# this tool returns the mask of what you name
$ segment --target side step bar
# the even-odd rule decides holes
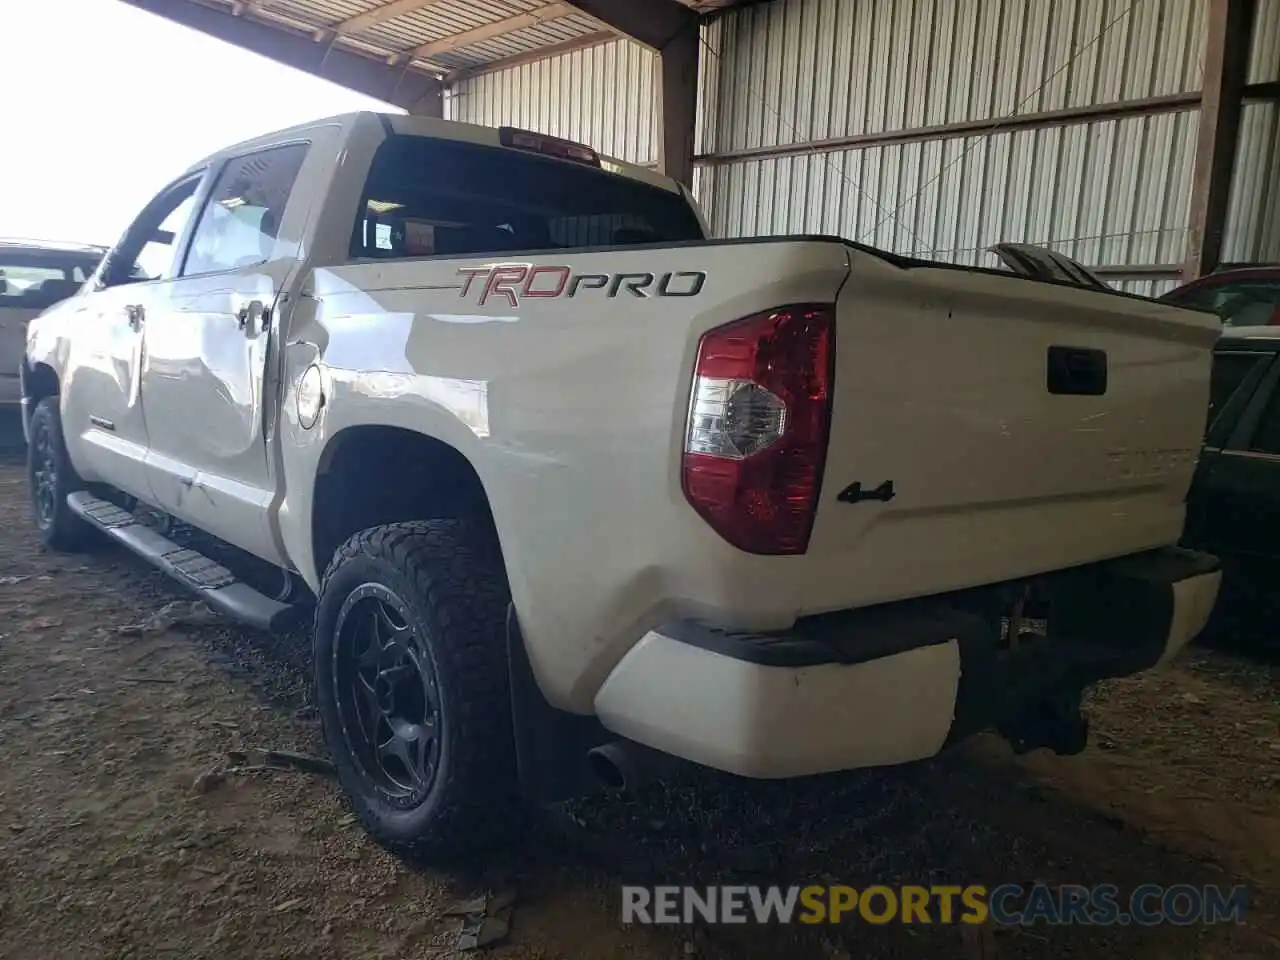
[[[198,594],[215,610],[247,625],[266,631],[281,631],[297,623],[301,608],[274,600],[239,580],[227,569],[204,555],[175,543],[139,521],[133,514],[108,501],[97,498],[86,492],[75,492],[67,497],[68,506],[79,516]]]

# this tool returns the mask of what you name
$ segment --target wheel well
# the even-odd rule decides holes
[[[34,404],[47,397],[57,395],[61,392],[57,375],[52,368],[43,363],[37,363],[33,366],[27,365],[24,377],[25,393]]]
[[[402,521],[457,517],[471,520],[487,535],[496,536],[492,515],[482,484],[470,462],[451,445],[409,430],[382,425],[344,429],[328,444],[321,458],[312,508],[312,542],[317,573],[322,572],[337,549],[354,533],[377,525]]]

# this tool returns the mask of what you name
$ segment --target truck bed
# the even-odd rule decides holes
[[[500,261],[471,257],[365,262],[318,270],[312,281],[335,390],[387,401],[381,421],[427,432],[455,446],[473,464],[490,500],[535,673],[553,704],[586,713],[607,670],[648,630],[675,616],[692,616],[747,629],[786,629],[799,617],[1024,577],[1177,542],[1205,415],[1215,318],[1139,298],[1038,281],[999,271],[970,270],[906,260],[829,238],[772,239],[503,255]],[[681,480],[695,362],[705,333],[785,304],[829,304],[835,309],[829,435],[810,535],[802,553],[762,556],[730,544],[691,507]]]

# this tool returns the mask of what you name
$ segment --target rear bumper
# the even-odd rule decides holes
[[[596,695],[595,710],[604,727],[618,735],[699,764],[750,777],[779,778],[908,762],[932,756],[953,742],[997,724],[1039,697],[1082,688],[1101,679],[1135,673],[1172,657],[1205,626],[1221,580],[1215,557],[1170,548],[1070,571],[1055,577],[1051,636],[1009,650],[990,620],[944,598],[890,605],[809,619],[786,634],[740,634],[684,621],[647,634],[614,668]]]

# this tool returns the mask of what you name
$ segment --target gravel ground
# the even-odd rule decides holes
[[[1013,757],[999,741],[984,739],[938,761],[902,770],[759,785],[693,771],[628,799],[592,798],[543,815],[518,850],[448,875],[392,859],[362,836],[329,777],[295,770],[258,769],[263,750],[322,751],[308,695],[306,639],[260,637],[205,618],[180,619],[190,606],[171,584],[113,548],[71,558],[42,552],[31,535],[19,450],[0,456],[0,873],[0,958],[277,957],[427,958],[454,956],[459,919],[448,908],[484,891],[515,895],[510,936],[485,952],[500,959],[665,960],[672,958],[1088,957],[1167,958],[1280,957],[1280,668],[1222,652],[1198,649],[1155,675],[1107,684],[1089,702],[1096,740],[1079,758]],[[1034,880],[1056,883],[1244,883],[1252,892],[1245,925],[998,930],[971,937],[955,927],[730,928],[632,929],[620,926],[618,885],[624,882],[996,883]],[[209,776],[228,762],[250,770]]]

